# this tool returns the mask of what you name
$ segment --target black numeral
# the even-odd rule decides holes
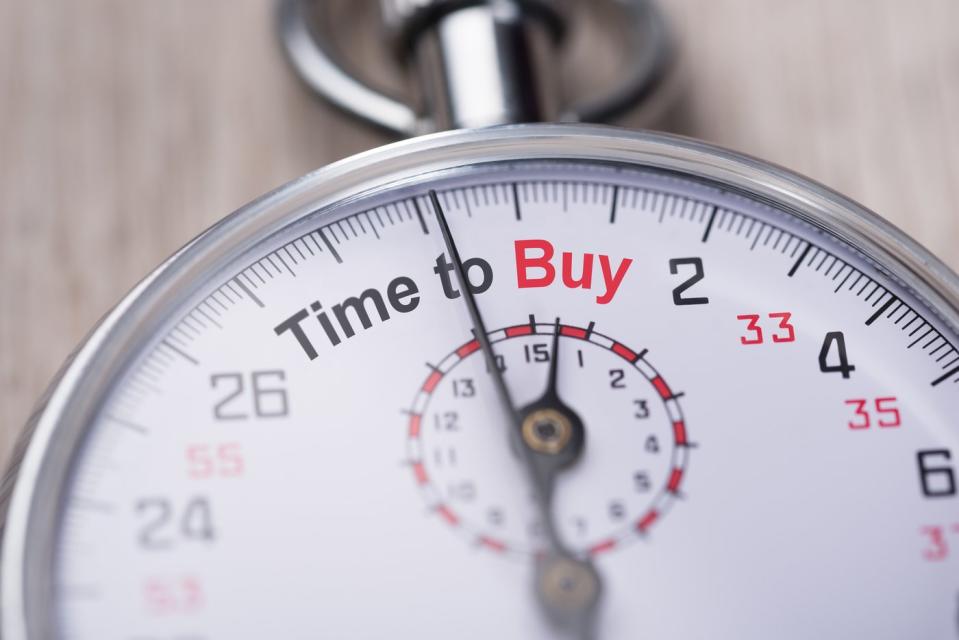
[[[180,511],[180,518],[176,518],[175,509],[171,500],[160,497],[141,498],[135,505],[135,512],[144,521],[137,535],[137,540],[140,546],[148,550],[163,550],[172,548],[177,542],[184,541],[211,542],[215,537],[210,501],[204,497],[195,497],[188,501]]]
[[[638,399],[633,401],[635,408],[634,417],[638,419],[644,419],[649,417],[650,411],[648,405],[648,401],[643,399]]]
[[[285,381],[285,372],[281,370],[269,370],[265,371],[253,371],[249,376],[250,393],[246,393],[245,374],[237,372],[220,373],[212,374],[210,378],[211,388],[225,390],[226,394],[215,403],[213,409],[214,418],[218,420],[245,420],[251,417],[260,418],[275,418],[287,416],[289,411],[287,391],[281,383]]]
[[[700,281],[704,279],[704,270],[702,258],[697,257],[691,257],[687,258],[675,258],[669,260],[669,268],[671,274],[676,275],[679,273],[679,267],[687,265],[692,266],[694,270],[694,274],[672,290],[672,295],[674,304],[679,306],[708,304],[709,300],[708,297],[684,297],[683,293]]]
[[[476,391],[473,379],[469,378],[461,378],[453,381],[453,393],[454,397],[459,397],[468,398],[476,396]]]
[[[476,488],[474,483],[470,481],[463,481],[458,483],[449,485],[448,489],[448,493],[451,500],[457,500],[463,502],[472,502],[476,496]]]
[[[622,389],[626,387],[624,380],[625,377],[625,373],[623,369],[612,369],[609,371],[610,383],[610,387],[616,389]]]
[[[932,462],[937,459],[951,461],[951,452],[947,449],[935,449],[933,450],[921,450],[917,452],[917,459],[922,493],[925,497],[934,498],[955,496],[957,491],[954,470],[949,463],[933,466]]]
[[[655,435],[650,435],[646,440],[645,444],[645,448],[647,452],[655,454],[660,452],[660,447],[658,439]]]
[[[168,500],[161,498],[145,498],[136,503],[136,512],[146,520],[139,532],[138,537],[139,544],[146,549],[157,550],[169,548],[173,544],[173,540],[162,535],[163,530],[167,528],[172,518],[172,506]]]
[[[622,520],[625,515],[626,511],[624,506],[621,502],[617,501],[613,501],[609,503],[608,510],[610,519],[615,521]]]
[[[638,471],[633,474],[634,487],[637,492],[642,493],[650,491],[651,483],[648,472],[642,471]]]
[[[495,364],[497,368],[500,372],[505,372],[507,369],[504,356],[496,354],[494,354],[494,358]],[[486,371],[490,372],[488,360],[484,359],[486,363]]]
[[[538,343],[531,345],[524,345],[525,362],[548,362],[550,359],[550,349],[548,345],[544,343]]]
[[[841,373],[843,378],[849,379],[851,372],[855,370],[855,366],[851,365],[848,359],[844,335],[840,330],[826,333],[819,355],[819,366],[821,371],[825,373]],[[838,356],[838,364],[829,364],[830,354],[835,344]]]
[[[441,413],[440,412],[434,413],[434,424],[437,431],[459,431],[458,412],[454,411],[445,411]]]

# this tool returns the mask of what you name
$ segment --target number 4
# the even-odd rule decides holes
[[[844,334],[840,331],[832,331],[826,333],[819,355],[819,364],[820,370],[824,373],[841,373],[844,379],[848,379],[850,375],[857,368],[850,364],[847,354],[846,345]],[[829,364],[830,354],[834,346],[837,353],[838,364]]]

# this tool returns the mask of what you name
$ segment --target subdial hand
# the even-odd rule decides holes
[[[546,390],[540,398],[519,411],[521,438],[541,494],[545,508],[543,516],[551,551],[540,558],[538,564],[538,588],[541,600],[551,618],[564,627],[574,630],[580,638],[590,638],[601,591],[600,576],[588,559],[574,557],[559,537],[552,507],[553,492],[556,476],[577,461],[584,450],[586,439],[585,427],[579,415],[560,398],[558,383],[561,326],[558,317],[555,322]]]
[[[582,454],[585,444],[586,433],[584,425],[578,414],[561,399],[558,389],[558,377],[560,353],[559,344],[561,325],[557,317],[554,328],[546,390],[540,398],[520,410],[522,439],[525,446],[532,450],[541,474],[548,477],[552,486],[552,477],[563,469],[572,465]]]
[[[552,503],[556,475],[579,458],[585,442],[585,429],[578,415],[560,400],[557,391],[560,324],[556,322],[547,390],[539,400],[517,411],[496,360],[483,319],[467,279],[463,263],[436,193],[430,190],[429,196],[478,340],[491,373],[501,409],[511,437],[518,441],[523,463],[534,487],[540,518],[543,524],[548,544],[547,550],[538,556],[534,587],[537,598],[549,620],[568,634],[583,640],[593,638],[594,621],[602,589],[601,579],[591,562],[577,557],[567,549],[557,532]]]

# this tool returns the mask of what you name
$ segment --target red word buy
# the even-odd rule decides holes
[[[593,290],[594,258],[598,258],[603,290],[601,294],[596,296],[596,303],[605,305],[612,301],[627,272],[633,261],[629,258],[622,259],[614,273],[609,256],[602,254],[595,256],[591,253],[583,253],[577,267],[578,273],[574,275],[574,256],[572,252],[564,251],[561,255],[560,264],[562,285],[570,289],[582,288],[588,290]],[[517,279],[518,288],[538,288],[551,286],[556,279],[557,268],[552,262],[555,252],[551,242],[540,239],[530,239],[514,241]]]

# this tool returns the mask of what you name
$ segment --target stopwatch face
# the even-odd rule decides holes
[[[555,524],[564,544],[595,567],[604,585],[594,628],[598,638],[886,638],[959,636],[959,516],[955,469],[959,455],[959,373],[952,277],[941,265],[852,204],[785,172],[692,142],[605,129],[543,126],[446,135],[400,145],[334,166],[253,204],[189,246],[130,296],[82,349],[39,419],[10,507],[4,550],[4,637],[141,638],[341,637],[546,638],[554,636],[532,596],[533,562],[546,543],[532,490],[497,404],[493,377],[470,318],[429,194],[434,190],[457,245],[502,376],[517,406],[526,406],[542,394],[555,358],[558,390],[586,428],[583,456],[557,478]],[[547,441],[556,425],[547,411],[529,425]]]

